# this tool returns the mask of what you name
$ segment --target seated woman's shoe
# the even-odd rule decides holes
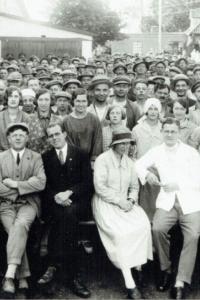
[[[142,299],[142,296],[140,292],[136,286],[135,288],[131,289],[127,289],[128,299]]]

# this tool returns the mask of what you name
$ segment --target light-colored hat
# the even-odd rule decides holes
[[[22,122],[17,122],[19,123],[13,123],[9,124],[6,130],[6,134],[8,137],[9,133],[13,130],[12,129],[16,128],[17,129],[22,129],[26,131],[28,134],[29,132],[29,128],[27,124]]]
[[[158,110],[160,114],[162,109],[161,105],[160,100],[156,98],[148,98],[145,103],[144,106],[144,113],[147,113],[149,108],[152,106],[155,106]]]
[[[172,81],[172,88],[174,89],[176,85],[177,82],[181,80],[184,81],[189,85],[190,83],[190,81],[188,77],[184,74],[179,74],[175,75]]]
[[[131,131],[127,128],[122,126],[116,130],[113,131],[112,140],[112,141],[110,145],[111,148],[114,145],[122,143],[126,143],[127,141],[127,143],[133,141]]]
[[[35,98],[36,94],[35,93],[32,89],[27,89],[29,88],[21,90],[22,98],[28,96]]]
[[[7,80],[10,81],[18,81],[22,80],[22,76],[21,73],[17,72],[19,71],[16,71],[12,72],[12,73],[8,75]]]
[[[72,75],[77,76],[77,72],[74,71],[70,69],[65,69],[65,70],[61,72],[61,76],[70,75]]]

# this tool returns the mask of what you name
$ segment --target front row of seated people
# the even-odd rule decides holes
[[[81,282],[78,278],[80,260],[78,246],[79,221],[91,205],[90,201],[92,197],[92,210],[101,240],[109,258],[114,265],[121,270],[129,299],[141,299],[142,295],[132,276],[132,268],[141,273],[141,266],[153,258],[152,245],[152,239],[158,257],[162,273],[157,287],[159,291],[165,291],[172,284],[171,263],[169,254],[170,246],[168,232],[178,220],[184,239],[175,281],[172,287],[172,296],[176,299],[181,299],[185,297],[185,285],[190,284],[197,253],[198,240],[200,231],[200,157],[197,151],[179,140],[179,124],[174,118],[167,118],[162,125],[162,131],[163,143],[151,149],[135,162],[127,156],[128,148],[133,139],[130,130],[122,126],[113,131],[112,140],[109,150],[98,156],[94,165],[94,176],[92,176],[91,164],[88,155],[83,151],[69,144],[66,140],[66,133],[62,125],[58,123],[51,123],[47,129],[48,141],[53,148],[42,155],[26,148],[29,132],[28,126],[24,123],[9,124],[6,133],[10,145],[10,149],[0,153],[0,218],[4,228],[8,235],[7,248],[7,268],[2,287],[3,291],[14,294],[16,278],[19,282],[19,289],[28,289],[27,278],[30,274],[26,250],[26,246],[29,230],[35,218],[40,215],[41,206],[39,196],[42,190],[42,215],[47,214],[51,216],[53,220],[48,239],[48,258],[49,266],[38,282],[42,284],[52,278],[59,264],[67,275],[70,286],[74,293],[79,296],[85,298],[90,297],[90,292]],[[150,222],[145,212],[138,204],[138,197],[139,187],[138,176],[142,185],[147,183],[160,188],[156,203],[156,210],[152,223],[152,235]],[[151,166],[156,169],[157,173],[151,171]],[[93,182],[95,191],[93,196]]]

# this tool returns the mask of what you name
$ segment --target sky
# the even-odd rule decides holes
[[[111,8],[117,12],[121,14],[125,11],[126,11],[126,19],[127,25],[124,29],[123,27],[123,32],[127,33],[131,33],[140,32],[140,22],[142,13],[144,15],[148,14],[151,1],[152,0],[107,0]],[[48,21],[50,15],[52,11],[52,0],[25,0],[25,2],[32,19],[34,19],[42,21]]]

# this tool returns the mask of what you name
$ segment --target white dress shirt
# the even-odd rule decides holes
[[[20,162],[21,160],[25,150],[25,148],[22,150],[18,152],[11,148],[11,150],[15,160],[16,163],[17,161],[17,156],[19,152]]]
[[[150,150],[135,163],[136,171],[140,180],[142,184],[145,184],[147,175],[149,171],[148,170],[149,167],[153,166],[157,169],[160,179],[161,184],[175,183],[179,186],[179,190],[172,192],[165,192],[161,186],[160,192],[157,198],[156,205],[157,208],[161,208],[169,212],[173,208],[175,201],[176,195],[178,199],[181,207],[184,214],[200,211],[200,156],[198,152],[193,148],[179,141],[174,147],[169,147],[164,144],[157,146]]]
[[[58,157],[59,159],[59,154],[61,150],[63,154],[64,163],[66,161],[68,146],[66,142],[64,146],[64,147],[60,149],[55,149]]]

